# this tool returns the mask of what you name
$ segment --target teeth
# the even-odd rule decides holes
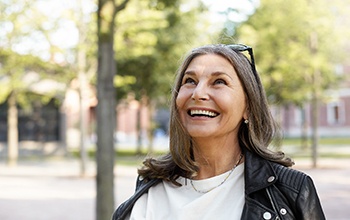
[[[217,113],[205,110],[191,110],[190,114],[192,115],[190,116],[197,115],[204,115],[208,116],[213,117],[217,116]]]

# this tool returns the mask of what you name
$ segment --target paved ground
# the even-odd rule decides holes
[[[3,220],[74,220],[95,220],[95,195],[94,164],[90,163],[88,169],[88,176],[83,178],[79,178],[79,163],[74,160],[58,160],[54,161],[30,161],[22,162],[16,167],[9,167],[0,162],[0,219]],[[309,161],[297,161],[296,168],[300,169],[312,176],[314,180],[320,196],[327,218],[331,220],[344,220],[349,219],[350,213],[350,157],[349,159],[329,160],[319,160],[319,169],[311,169]],[[116,171],[116,181],[115,194],[118,204],[125,200],[133,192],[136,173],[136,167],[129,167],[117,166]]]

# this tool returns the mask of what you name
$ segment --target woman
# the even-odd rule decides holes
[[[112,219],[269,219],[325,219],[316,190],[310,177],[289,167],[293,165],[292,161],[281,152],[273,152],[267,148],[276,132],[275,123],[269,110],[264,90],[255,68],[252,48],[244,45],[210,45],[193,49],[187,56],[179,69],[172,95],[170,126],[170,153],[158,159],[146,159],[143,167],[140,171],[135,194],[115,211]],[[242,52],[249,51],[250,61]]]

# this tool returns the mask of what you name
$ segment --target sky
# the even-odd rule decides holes
[[[208,15],[209,17],[208,22],[212,24],[213,32],[223,28],[226,20],[228,19],[234,22],[241,22],[248,18],[246,17],[253,13],[255,8],[259,5],[259,0],[202,0],[208,7],[209,10]],[[56,26],[57,30],[51,34],[50,39],[52,43],[63,49],[68,49],[74,47],[78,40],[78,33],[76,29],[75,24],[67,19],[62,19],[58,26]],[[53,19],[62,18],[62,16],[67,9],[76,8],[79,1],[63,0],[59,1],[53,0],[38,0],[36,3],[39,10]],[[12,49],[20,53],[27,53],[27,51],[35,52],[44,59],[50,54],[46,51],[49,47],[44,38],[40,34],[32,32],[30,41],[25,41],[18,45],[13,44]],[[87,15],[97,9],[92,0],[87,1],[85,0],[79,0],[82,2],[83,10]],[[232,8],[237,9],[238,12],[225,13],[228,8]],[[58,61],[65,58],[57,56]],[[51,22],[47,22],[49,26]],[[54,10],[47,10],[49,9],[56,9]]]
[[[235,13],[233,12],[229,14],[227,18],[230,20],[237,22],[241,22],[247,19],[247,15],[249,15],[253,13],[255,8],[259,5],[259,0],[202,0],[208,7],[209,9],[211,18],[216,22],[224,22],[226,19],[226,15],[225,17],[224,12],[229,8],[237,9],[240,13]]]

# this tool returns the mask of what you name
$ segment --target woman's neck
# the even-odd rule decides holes
[[[198,175],[194,179],[203,179],[208,178],[219,175],[228,171],[232,169],[236,164],[240,158],[241,150],[239,146],[238,141],[223,141],[207,140],[205,141],[195,140],[194,153],[195,161],[198,163],[199,169]]]

